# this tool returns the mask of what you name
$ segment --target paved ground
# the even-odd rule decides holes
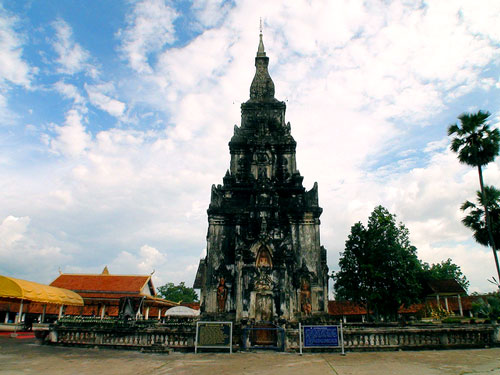
[[[0,374],[47,374],[60,375],[64,374],[95,375],[101,374],[112,375],[158,375],[162,374],[231,375],[241,374],[278,375],[325,375],[329,374],[340,375],[354,374],[359,375],[382,375],[402,374],[406,375],[453,374],[500,375],[500,348],[465,350],[403,352],[349,353],[345,356],[338,354],[305,354],[301,356],[295,354],[267,352],[252,352],[228,354],[222,353],[180,354],[149,354],[129,351],[45,346],[38,345],[34,339],[17,339],[6,337],[0,337]]]

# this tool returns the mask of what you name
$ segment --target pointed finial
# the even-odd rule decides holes
[[[263,29],[262,18],[260,18],[260,29],[259,40],[259,44],[257,53],[257,57],[265,57],[266,55],[264,48],[263,39],[263,35],[262,33]]]

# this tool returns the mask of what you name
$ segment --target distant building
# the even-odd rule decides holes
[[[33,283],[40,286],[41,290],[48,288],[71,291],[77,294],[79,298],[83,299],[83,305],[77,306],[66,303],[58,303],[56,299],[38,303],[37,300],[6,298],[0,298],[0,317],[4,323],[27,322],[28,327],[31,322],[54,321],[61,315],[96,317],[100,318],[109,317],[118,317],[120,313],[120,306],[124,309],[127,304],[133,312],[131,318],[152,319],[161,319],[169,308],[180,305],[174,302],[157,297],[155,289],[150,275],[110,275],[106,266],[101,274],[60,274],[49,286]]]
[[[422,315],[425,309],[435,310],[440,309],[457,316],[468,316],[472,317],[472,304],[478,300],[479,296],[467,296],[463,287],[455,279],[448,279],[446,280],[430,280],[425,283],[424,287],[425,301],[421,303],[413,304],[407,307],[403,306],[398,311],[399,315],[403,317],[414,317],[418,315]],[[367,318],[368,313],[365,307],[360,304],[348,301],[329,301],[328,306],[328,313],[333,316],[344,322],[365,322]]]
[[[59,288],[21,279],[0,275],[0,331],[5,331],[18,330],[30,325],[34,321],[44,321],[47,308],[55,310],[55,314],[62,315],[65,306],[83,306],[84,304],[82,297],[76,293],[67,289]]]
[[[77,307],[73,308],[68,307],[64,313],[67,315],[97,316],[102,317],[107,316],[118,317],[120,310],[120,300],[123,304],[124,299],[132,300],[138,316],[144,319],[150,319],[155,318],[160,319],[167,309],[180,304],[171,301],[165,300],[156,296],[156,292],[150,275],[114,275],[110,274],[106,266],[101,274],[61,274],[49,285],[71,290],[79,294],[84,299],[84,306],[80,308]]]

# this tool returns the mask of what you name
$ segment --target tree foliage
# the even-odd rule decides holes
[[[455,279],[466,291],[468,290],[469,282],[466,277],[462,272],[460,266],[454,264],[450,258],[440,263],[430,265],[427,263],[422,263],[422,267],[423,275],[424,280],[440,280]]]
[[[484,296],[480,296],[476,301],[472,303],[472,310],[475,316],[496,320],[500,319],[500,292],[494,292]]]
[[[486,246],[490,245],[489,236],[485,223],[485,212],[483,207],[486,206],[490,216],[490,221],[492,233],[495,244],[500,244],[500,191],[493,186],[485,186],[484,192],[485,202],[483,202],[481,191],[478,191],[476,196],[477,204],[469,201],[464,202],[460,209],[468,214],[462,219],[462,223],[467,227],[473,231],[474,239],[480,244]]]
[[[401,223],[396,223],[396,216],[392,214],[382,206],[377,206],[371,214],[366,227],[360,222],[353,225],[339,263],[340,269],[334,277],[336,295],[339,300],[348,300],[365,305],[368,311],[374,312],[375,318],[382,316],[395,319],[400,305],[410,305],[418,300],[421,288],[419,278],[421,267],[416,255],[416,248],[410,244],[408,229]]]
[[[458,154],[459,161],[468,165],[477,167],[481,194],[481,202],[486,202],[486,196],[483,179],[482,167],[493,161],[500,151],[500,130],[490,128],[487,122],[490,112],[480,110],[476,113],[465,113],[459,116],[460,125],[456,124],[449,126],[448,131],[448,135],[454,137],[451,142],[450,149]],[[483,205],[484,209],[485,228],[488,235],[488,242],[491,246],[493,253],[498,276],[500,280],[500,266],[496,249],[497,245],[494,239],[492,225],[489,213],[487,206]]]
[[[193,288],[187,287],[183,281],[178,285],[174,285],[174,283],[169,282],[164,285],[157,288],[158,295],[163,298],[175,302],[198,302],[198,296],[196,292]]]
[[[450,149],[458,154],[458,158],[461,163],[476,167],[483,166],[491,162],[499,154],[500,146],[500,133],[498,129],[491,129],[487,123],[490,113],[481,110],[476,113],[470,114],[465,112],[457,118],[460,120],[461,125],[455,124],[451,125],[448,129],[448,136],[454,136],[451,143]]]

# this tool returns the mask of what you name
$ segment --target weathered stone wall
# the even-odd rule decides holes
[[[474,348],[494,346],[500,346],[500,325],[482,324],[480,325],[440,325],[401,327],[381,327],[345,326],[343,331],[345,351],[361,351],[435,349]],[[193,350],[194,346],[196,323],[178,323],[174,325],[158,325],[150,327],[128,327],[106,326],[102,324],[73,325],[69,324],[51,325],[49,333],[46,337],[46,342],[62,345],[91,346],[96,346],[164,352],[172,350]],[[299,351],[299,334],[298,327],[290,324],[282,326],[285,330],[284,341],[284,351]],[[233,333],[233,343],[235,351],[245,345],[241,346],[243,337],[241,326],[235,326]],[[282,347],[281,336],[276,346]],[[246,347],[251,348],[247,341]],[[324,350],[338,350],[329,348]]]
[[[344,326],[343,333],[345,350],[352,351],[404,350],[431,349],[476,348],[500,345],[500,325],[449,325],[410,327],[354,327]],[[287,329],[287,350],[298,350],[299,346],[297,329]]]
[[[320,244],[319,218],[323,210],[319,207],[317,183],[309,192],[303,187],[303,179],[296,166],[296,143],[292,136],[290,123],[285,122],[286,104],[274,98],[274,85],[268,71],[268,62],[261,37],[258,54],[255,60],[256,70],[250,91],[250,99],[241,105],[241,127],[235,126],[233,135],[229,143],[231,161],[222,185],[212,186],[210,204],[208,209],[207,256],[200,264],[195,283],[201,290],[201,311],[203,316],[226,314],[227,319],[273,322],[280,320],[297,321],[306,316],[320,313],[325,314],[327,310],[328,274],[326,251]]]

